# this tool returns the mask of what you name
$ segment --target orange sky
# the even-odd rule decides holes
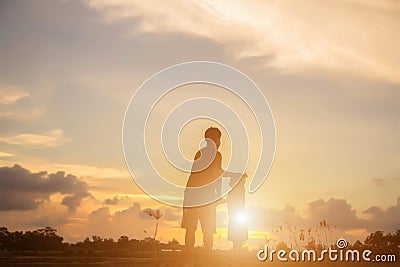
[[[142,238],[152,231],[154,222],[142,215],[143,208],[160,208],[165,214],[160,230],[160,238],[167,241],[174,237],[182,242],[183,232],[179,228],[180,210],[159,203],[146,196],[133,181],[125,165],[121,145],[122,121],[127,104],[137,88],[150,76],[166,67],[186,61],[207,60],[221,62],[238,68],[257,83],[271,106],[276,125],[277,150],[272,170],[267,180],[258,191],[246,198],[254,236],[273,235],[271,230],[287,220],[300,227],[318,226],[321,219],[325,219],[354,237],[377,229],[392,230],[398,225],[400,172],[399,164],[400,104],[399,46],[400,6],[396,1],[327,1],[322,5],[318,0],[267,2],[261,1],[219,1],[215,3],[208,1],[176,1],[173,5],[162,2],[124,1],[93,1],[58,1],[38,2],[3,1],[0,5],[0,59],[0,167],[11,167],[17,163],[31,173],[25,174],[32,187],[26,188],[22,182],[22,169],[4,169],[0,176],[2,195],[9,197],[0,207],[0,220],[11,229],[29,229],[48,225],[56,227],[67,240],[79,240],[95,234],[117,238],[123,234]],[[162,116],[174,105],[196,92],[218,98],[235,107],[244,118],[251,118],[248,112],[233,96],[211,87],[185,86],[167,96],[154,113]],[[183,129],[180,142],[185,156],[191,159],[202,137],[203,127],[210,122],[202,121],[189,124]],[[31,175],[40,171],[54,173],[64,171],[82,182],[67,189],[59,183],[45,188],[31,188],[44,179],[49,179],[50,175]],[[225,134],[221,146],[225,167],[228,163],[231,146]],[[222,234],[226,226],[226,207],[220,206],[218,221]],[[228,246],[221,233],[217,243],[221,247]],[[174,177],[177,183],[185,184],[186,177]],[[250,175],[255,163],[251,162],[248,169]],[[250,120],[246,120],[251,129],[256,129]],[[71,184],[75,178],[64,176]],[[153,122],[156,127],[159,123],[156,116]],[[253,143],[254,154],[258,146]]]

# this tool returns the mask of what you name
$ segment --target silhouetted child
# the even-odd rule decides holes
[[[245,187],[244,187],[247,176],[247,173],[242,175],[238,175],[235,177],[231,177],[229,184],[231,187],[235,186],[228,195],[227,200],[229,217],[228,232],[228,240],[233,241],[233,249],[237,251],[242,249],[242,243],[248,239],[248,230],[246,217],[245,212]]]

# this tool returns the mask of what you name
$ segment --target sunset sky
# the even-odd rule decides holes
[[[273,236],[270,230],[286,221],[301,227],[317,227],[323,218],[353,240],[376,230],[394,231],[400,226],[400,51],[400,4],[394,0],[376,1],[366,0],[315,1],[194,1],[74,1],[0,1],[0,222],[11,230],[24,230],[47,226],[55,227],[67,241],[76,241],[95,234],[115,238],[124,235],[134,238],[151,237],[155,222],[141,210],[148,208],[159,208],[164,214],[158,234],[164,242],[176,237],[182,244],[184,232],[180,227],[181,210],[161,204],[144,194],[132,179],[124,162],[121,137],[124,114],[130,99],[139,86],[153,74],[171,65],[194,60],[206,60],[224,63],[239,69],[256,82],[269,102],[276,125],[276,154],[272,169],[266,181],[256,193],[248,195],[247,205],[251,238]],[[199,122],[183,136],[187,157],[192,158],[208,122]],[[226,205],[218,208],[218,232],[216,246],[225,247]],[[222,138],[221,152],[229,156],[231,147],[225,134]],[[232,97],[216,93],[230,103],[235,103]],[[173,104],[174,95],[164,105]],[[203,95],[210,88],[201,88]]]

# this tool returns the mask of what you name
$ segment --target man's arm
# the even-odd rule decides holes
[[[227,171],[222,169],[222,156],[220,152],[218,151],[216,155],[216,157],[215,162],[216,160],[215,166],[217,170],[218,174],[218,177],[229,177],[231,178],[238,175],[242,175],[239,173],[238,173]]]
[[[243,176],[241,175],[246,175],[247,178],[247,174],[243,173],[245,174],[240,173],[232,172],[225,170],[222,169],[222,156],[220,152],[217,152],[216,159],[216,166],[218,169],[218,177],[229,177],[230,179],[230,184],[236,184],[236,182]]]
[[[236,178],[238,175],[239,177],[243,174],[241,173],[237,173],[228,171],[224,171],[222,175],[223,177]]]

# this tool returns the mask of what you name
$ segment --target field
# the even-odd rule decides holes
[[[84,266],[88,265],[93,266],[136,266],[151,267],[172,266],[176,267],[185,266],[267,266],[300,266],[298,267],[309,266],[351,267],[356,266],[386,266],[384,267],[398,266],[398,263],[391,263],[343,262],[262,262],[258,261],[255,252],[238,254],[230,251],[214,251],[211,256],[203,254],[198,249],[192,258],[185,257],[184,253],[179,251],[151,252],[137,252],[124,257],[116,256],[102,256],[100,252],[92,256],[83,255],[79,256],[73,255],[74,256],[61,255],[56,253],[44,252],[34,255],[7,253],[2,253],[0,259],[0,266],[14,266],[18,265],[29,266]]]

